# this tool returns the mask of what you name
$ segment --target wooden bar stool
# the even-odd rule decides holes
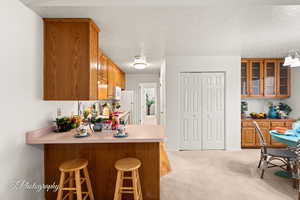
[[[134,200],[141,200],[143,199],[142,194],[140,181],[138,169],[140,168],[141,164],[141,163],[138,159],[134,158],[126,158],[119,160],[115,163],[115,167],[117,170],[117,176],[115,192],[114,196],[114,200],[122,200],[122,194],[128,193],[133,195]],[[125,180],[128,179],[132,181],[132,187],[126,186],[124,186],[124,180]],[[125,172],[130,172],[131,176],[125,176]]]
[[[60,177],[59,188],[57,198],[57,200],[64,200],[69,197],[69,200],[73,199],[74,192],[75,194],[76,192],[77,200],[84,200],[88,198],[88,196],[90,200],[94,200],[94,197],[90,180],[87,167],[88,165],[88,161],[84,159],[77,159],[73,160],[67,161],[58,166],[61,173]],[[81,186],[85,181],[87,188],[88,192],[82,192],[82,190]],[[83,170],[84,177],[82,178],[80,175],[80,171]],[[64,196],[64,191],[65,191],[69,192]],[[69,185],[66,188],[65,185]]]

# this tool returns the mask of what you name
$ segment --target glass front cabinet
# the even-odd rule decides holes
[[[277,96],[280,97],[284,98],[285,97],[289,97],[290,95],[290,68],[288,67],[283,66],[284,61],[280,61],[279,63],[278,61],[278,67],[277,80],[278,78],[277,85]]]
[[[241,64],[241,96],[244,97],[248,97],[249,95],[249,80],[248,80],[250,76],[249,75],[249,65],[248,67],[249,63],[247,61],[243,61],[242,59]]]
[[[258,59],[241,59],[241,97],[263,97],[270,98],[275,97],[282,98],[286,98],[290,96],[290,68],[283,66],[283,59]]]
[[[263,77],[264,73],[263,68],[263,61],[261,60],[250,60],[250,81],[249,83],[250,87],[250,96],[253,97],[262,97],[264,93],[263,92]]]
[[[264,65],[264,96],[267,97],[276,97],[277,93],[276,88],[276,83],[277,67],[277,63],[279,63],[275,60],[265,60]]]

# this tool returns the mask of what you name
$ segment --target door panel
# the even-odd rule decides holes
[[[249,65],[247,61],[243,61],[242,59],[241,66],[241,96],[244,97],[248,97],[249,95]]]
[[[276,95],[276,78],[277,70],[276,64],[277,66],[277,61],[275,60],[266,60],[265,63],[264,81],[264,96],[269,97],[275,97]]]
[[[224,90],[224,74],[218,73],[210,74],[204,74],[207,76],[203,80],[202,95],[204,100],[202,105],[203,109],[202,122],[203,120],[203,149],[224,149]]]
[[[182,117],[181,124],[181,149],[202,149],[202,143],[200,135],[202,131],[201,132],[202,125],[200,120],[202,117],[202,112],[201,108],[202,100],[200,94],[202,86],[202,80],[193,74],[186,74],[181,77],[181,103],[182,101],[181,108]]]
[[[278,71],[278,75],[277,94],[278,92],[277,96],[280,97],[284,98],[285,97],[289,97],[290,95],[290,67],[283,66],[283,62],[279,62]]]
[[[259,97],[263,96],[263,76],[264,72],[263,69],[264,69],[262,60],[251,60],[250,63],[250,83],[249,81],[250,89],[250,96],[253,97]]]
[[[225,132],[224,131],[224,73],[182,73],[180,81],[181,89],[181,145],[181,149],[224,149]]]
[[[248,128],[242,128],[242,147],[256,147],[256,135],[255,128],[250,128],[246,127]]]

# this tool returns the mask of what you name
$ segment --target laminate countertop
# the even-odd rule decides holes
[[[126,132],[128,135],[128,137],[122,138],[116,138],[112,135],[117,131],[105,130],[101,132],[95,132],[93,133],[90,131],[91,136],[82,138],[75,138],[74,135],[76,132],[75,128],[67,132],[62,133],[58,133],[54,132],[55,127],[53,126],[32,131],[26,133],[26,144],[55,144],[88,143],[142,143],[159,142],[163,142],[165,138],[164,129],[162,126],[156,125],[126,125]]]

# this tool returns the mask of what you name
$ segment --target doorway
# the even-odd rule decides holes
[[[157,103],[158,105],[157,98],[157,83],[141,83],[140,85],[141,93],[140,91],[141,97],[141,120],[141,124],[149,124],[156,125],[157,123]]]
[[[225,87],[224,72],[204,72],[202,73],[198,72],[196,73],[180,73],[180,131],[181,132],[180,139],[180,150],[198,150],[221,149],[225,149]]]

